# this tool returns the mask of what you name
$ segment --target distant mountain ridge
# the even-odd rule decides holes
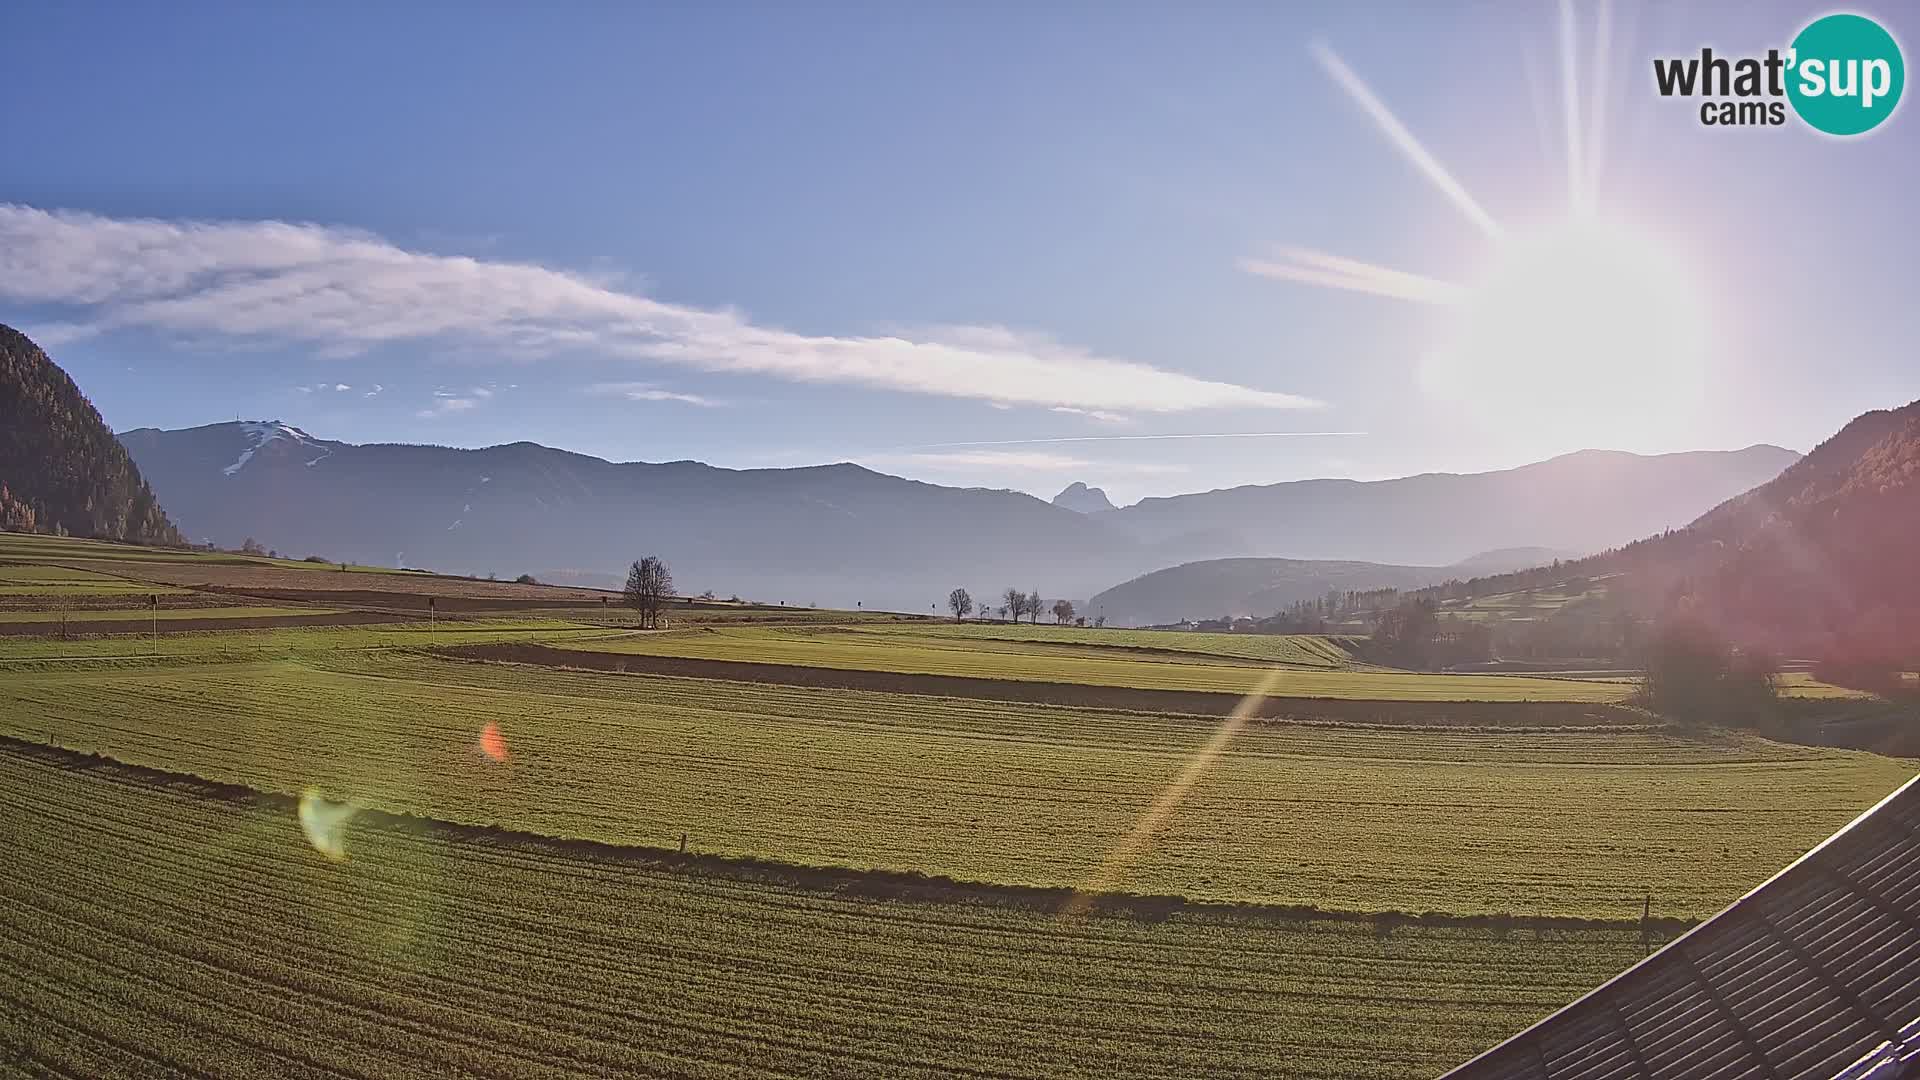
[[[953,586],[992,596],[1013,585],[1075,600],[1155,569],[1221,556],[1298,556],[1303,547],[1397,548],[1412,553],[1394,565],[1445,565],[1474,552],[1567,535],[1552,520],[1562,501],[1498,479],[1517,472],[1542,489],[1584,482],[1586,470],[1551,463],[1500,473],[1432,479],[1454,499],[1421,497],[1429,478],[1366,484],[1325,481],[1376,507],[1404,502],[1427,509],[1352,515],[1355,533],[1346,542],[1329,535],[1320,513],[1285,508],[1262,529],[1217,529],[1208,499],[1273,499],[1269,488],[1191,495],[1195,529],[1164,536],[1132,527],[1136,508],[1081,513],[1012,491],[949,488],[842,464],[782,469],[731,470],[690,461],[617,463],[526,442],[476,449],[336,442],[276,420],[163,431],[149,427],[125,432],[121,439],[190,538],[235,545],[248,536],[280,551],[460,572],[612,584],[629,561],[649,552],[668,558],[680,587],[790,603],[936,610]],[[1765,463],[1746,452],[1671,456],[1681,471],[1623,454],[1617,470],[1666,495],[1643,507],[1626,491],[1611,504],[1633,522],[1677,525],[1747,486]],[[1552,541],[1555,549],[1596,550],[1619,530],[1611,525],[1578,542]],[[1454,525],[1461,518],[1498,518],[1508,529]],[[1390,546],[1370,534],[1388,526],[1403,534]],[[1404,496],[1386,503],[1368,494],[1384,487]],[[1689,504],[1670,519],[1667,501]],[[1491,506],[1496,494],[1519,505]]]
[[[0,324],[0,527],[10,531],[59,533],[148,544],[177,544],[182,540],[129,455],[73,380],[23,333]]]
[[[1521,545],[1579,552],[1601,551],[1691,521],[1705,508],[1771,479],[1800,458],[1797,452],[1758,444],[1738,451],[1700,451],[1644,456],[1617,451],[1585,450],[1510,469],[1470,474],[1434,473],[1374,482],[1328,479],[1242,487],[1141,501],[1102,518],[1141,541],[1193,548],[1216,547],[1212,555],[1283,554],[1290,558],[1359,560],[1402,565],[1451,564],[1480,552]],[[1283,551],[1260,541],[1285,534]]]
[[[1461,563],[1443,567],[1395,565],[1353,561],[1264,558],[1229,558],[1200,561],[1155,571],[1095,594],[1088,602],[1088,611],[1123,626],[1162,625],[1187,620],[1271,616],[1296,602],[1320,598],[1330,591],[1365,590],[1384,588],[1415,589],[1458,578],[1528,567],[1559,556],[1547,549],[1517,548],[1479,554]]]

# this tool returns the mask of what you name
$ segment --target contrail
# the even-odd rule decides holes
[[[1324,41],[1312,44],[1313,55],[1330,76],[1371,118],[1392,143],[1451,201],[1471,220],[1491,236],[1498,237],[1502,232],[1500,227],[1472,196],[1415,137],[1354,71]]]
[[[1034,438],[1001,440],[949,442],[917,445],[899,448],[913,450],[1067,443],[1211,439],[1249,439],[1287,437],[1341,437],[1364,436],[1370,433],[1362,431],[1280,431],[1274,432],[1175,433],[1165,434],[1112,435]]]

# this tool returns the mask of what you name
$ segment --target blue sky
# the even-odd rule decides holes
[[[1865,139],[1827,140],[1799,126],[1715,130],[1652,90],[1650,57],[1780,47],[1824,5],[1777,4],[1697,11],[1619,0],[1597,64],[1598,6],[1573,4],[1580,146],[1594,169],[1594,218],[1636,238],[1624,277],[1677,286],[1564,311],[1536,278],[1413,164],[1314,55],[1328,46],[1504,231],[1554,230],[1570,203],[1556,5],[950,5],[571,5],[552,11],[502,6],[28,5],[8,13],[7,89],[0,101],[0,318],[43,340],[118,429],[278,417],[330,438],[479,445],[528,439],[617,459],[696,459],[743,468],[849,460],[932,481],[1051,491],[1080,478],[1128,499],[1249,482],[1501,467],[1593,445],[1644,451],[1813,443],[1861,411],[1920,398],[1911,248],[1920,159],[1911,107]],[[1451,308],[1248,272],[1305,251],[1391,267],[1475,298],[1474,330]],[[1704,339],[1678,358],[1627,333],[1679,293]],[[1140,436],[1286,431],[1358,433],[1254,439],[1147,439]]]

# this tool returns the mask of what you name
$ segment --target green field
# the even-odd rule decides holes
[[[1633,931],[1514,933],[1405,927],[1378,941],[1364,924],[1259,925],[1177,915],[1159,924],[1109,916],[1067,922],[1043,912],[948,904],[877,903],[529,848],[353,825],[347,861],[327,863],[302,842],[290,811],[212,800],[190,790],[49,766],[0,749],[0,839],[9,854],[0,899],[0,1073],[89,1077],[301,1075],[318,1077],[835,1075],[856,1077],[1257,1076],[1359,1079],[1433,1075],[1580,993],[1640,955]]]
[[[64,597],[86,595],[173,594],[180,591],[175,588],[131,581],[93,571],[60,566],[0,563],[0,596],[47,597],[52,604]],[[0,534],[11,540],[13,534]]]
[[[1445,601],[1439,610],[1444,616],[1472,621],[1535,621],[1551,617],[1570,604],[1599,600],[1607,594],[1607,577],[1590,580],[1583,591],[1574,591],[1570,588],[1549,586],[1481,596],[1465,600]]]
[[[194,662],[220,662],[258,657],[323,655],[338,652],[513,641],[542,641],[552,643],[571,637],[608,635],[609,630],[560,619],[475,618],[413,623],[389,623],[340,627],[297,627],[162,634],[157,644],[136,635],[67,641],[41,636],[0,638],[0,665],[52,659],[115,659],[159,657]]]
[[[1333,668],[1352,666],[1355,661],[1348,647],[1349,638],[1320,635],[1283,635],[1095,628],[1002,623],[925,621],[894,628],[897,633],[919,637],[1026,642],[1160,652],[1192,653],[1197,655],[1245,659],[1300,667]]]
[[[0,611],[0,622],[28,622],[57,624],[63,620],[72,623],[114,623],[121,622],[140,624],[156,619],[164,625],[167,621],[224,618],[255,618],[285,616],[306,616],[332,614],[333,610],[316,607],[281,607],[261,605],[238,607],[197,607],[148,609],[144,607],[126,608],[78,608],[71,611]]]
[[[1048,645],[1025,641],[973,640],[830,627],[822,628],[731,628],[630,636],[578,644],[592,651],[798,665],[829,668],[1122,687],[1245,694],[1262,682],[1269,665],[1222,657],[1173,657],[1136,655],[1092,645]],[[1418,674],[1398,671],[1286,669],[1274,684],[1269,696],[1416,701],[1543,701],[1610,702],[1624,700],[1633,688],[1616,683],[1501,675]]]
[[[177,563],[261,567],[305,571],[338,571],[338,563],[310,563],[301,558],[278,558],[186,549],[149,547],[99,540],[20,533],[0,532],[0,560],[62,564],[91,561],[149,563]],[[399,574],[408,572],[387,568],[353,564],[352,569],[361,572]]]
[[[823,864],[922,870],[971,880],[1072,886],[1086,881],[1215,727],[1215,720],[981,701],[450,662],[407,652],[373,651],[292,662],[10,672],[0,687],[0,732],[289,794],[318,783],[335,795],[440,819],[663,847],[686,832],[697,850]],[[1628,916],[1650,888],[1662,913],[1699,916],[1717,909],[1910,776],[1912,765],[1870,755],[1790,746],[1729,734],[1690,739],[1660,729],[1525,732],[1331,728],[1265,722],[1248,727],[1217,760],[1119,888],[1206,898],[1316,904],[1335,909]],[[511,771],[490,769],[473,747],[485,724],[498,724],[514,754]]]

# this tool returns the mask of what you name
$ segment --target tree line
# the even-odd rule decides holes
[[[984,619],[997,613],[1001,621],[1011,620],[1017,622],[1024,617],[1036,625],[1041,614],[1051,612],[1057,625],[1086,625],[1086,618],[1076,616],[1076,608],[1072,601],[1058,598],[1050,606],[1046,605],[1038,589],[1024,591],[1016,587],[1007,587],[1001,594],[1001,603],[997,609],[982,606],[977,609]],[[948,596],[948,608],[957,623],[976,612],[976,604],[970,592],[964,588],[955,588]],[[1095,619],[1095,625],[1104,625],[1104,619]]]

